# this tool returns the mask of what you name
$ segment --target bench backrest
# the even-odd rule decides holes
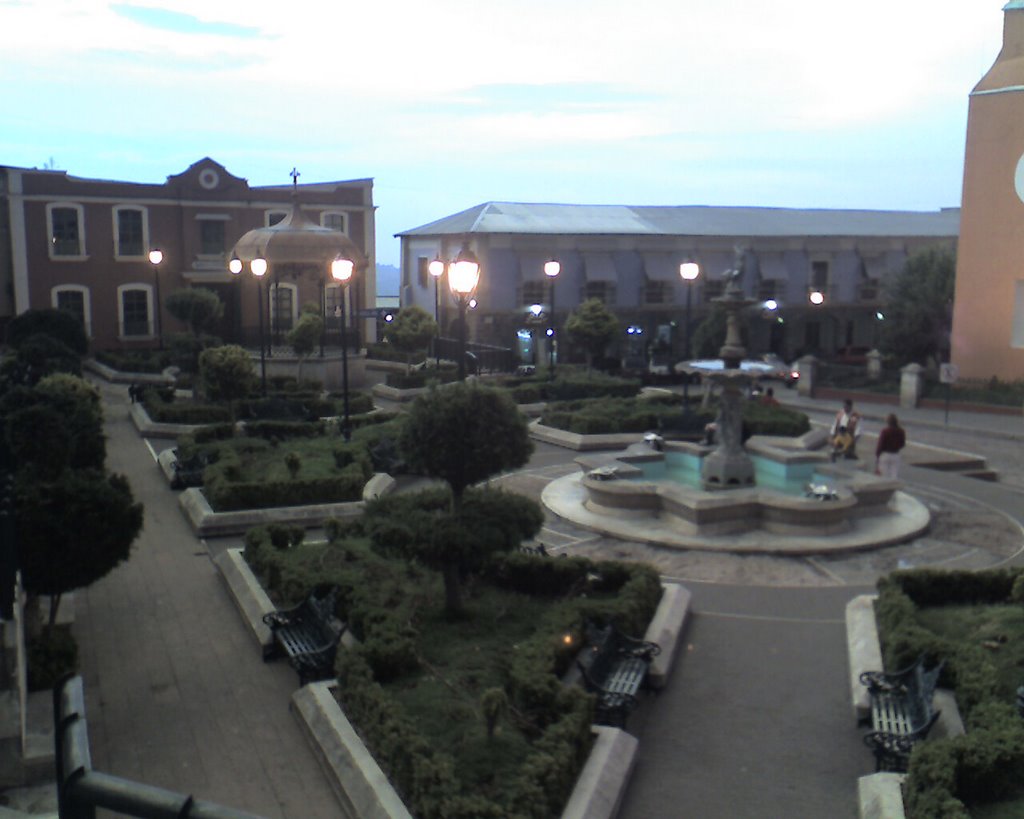
[[[332,586],[328,593],[318,599],[312,591],[304,602],[300,616],[301,621],[306,625],[315,628],[326,639],[333,639],[343,629],[335,616],[336,603],[339,590],[337,586]]]
[[[927,730],[938,716],[933,706],[933,697],[944,663],[942,661],[930,670],[924,670],[923,660],[915,666],[912,674],[908,675],[906,682],[908,711],[911,717],[912,726],[915,731]]]

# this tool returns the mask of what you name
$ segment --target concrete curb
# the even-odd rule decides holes
[[[592,435],[573,433],[542,425],[537,420],[529,425],[530,437],[557,446],[578,451],[584,451],[608,449],[622,449],[643,439],[643,433],[627,433]]]
[[[141,402],[130,405],[130,416],[141,436],[145,438],[176,439],[181,435],[192,432],[208,424],[192,425],[163,423],[153,422]]]
[[[165,371],[159,374],[151,373],[137,373],[118,371],[91,358],[83,361],[83,368],[101,377],[108,382],[129,384],[134,383],[164,385],[173,385],[176,379]]]
[[[634,767],[639,744],[636,738],[620,729],[594,725],[593,730],[596,737],[586,764],[580,774],[571,796],[560,819],[611,819],[616,816]]]
[[[273,635],[262,619],[265,614],[277,610],[245,560],[242,548],[225,550],[212,559],[227,587],[230,596],[253,638],[264,652],[273,645]]]
[[[859,678],[860,674],[866,671],[876,671],[883,668],[881,652],[873,606],[878,595],[859,595],[847,604],[845,614],[849,664],[849,680],[855,720],[860,723],[871,718],[870,699],[865,686],[860,683]]]
[[[379,766],[370,754],[338,704],[332,692],[336,684],[329,682],[315,682],[298,689],[292,696],[291,708],[341,804],[343,815],[349,819],[413,819]]]
[[[905,778],[905,774],[882,772],[858,778],[859,819],[904,819],[905,811],[902,794],[902,784]]]
[[[227,512],[214,512],[200,489],[194,487],[183,490],[179,495],[179,504],[194,533],[200,537],[216,537],[243,534],[252,527],[274,523],[301,525],[311,529],[317,527],[330,518],[343,518],[354,517],[362,513],[363,501],[343,502],[300,506],[242,510]]]
[[[648,678],[653,688],[662,689],[666,685],[677,656],[681,637],[685,625],[691,598],[691,592],[679,583],[663,583],[663,595],[655,614],[644,636],[645,640],[655,642],[661,647],[661,652],[654,659],[648,671]]]

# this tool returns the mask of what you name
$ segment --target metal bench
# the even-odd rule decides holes
[[[644,683],[652,659],[660,653],[660,647],[656,643],[640,640],[623,634],[611,624],[602,629],[588,623],[586,631],[588,645],[577,661],[585,688],[598,697],[595,719],[598,724],[610,725],[624,728],[629,714],[638,704],[637,694]]]
[[[336,585],[325,589],[314,590],[298,605],[291,609],[264,614],[263,621],[271,630],[274,641],[264,652],[264,661],[284,653],[299,676],[301,685],[333,676],[335,659],[338,645],[347,627],[334,616],[339,589]]]
[[[872,671],[860,674],[860,682],[868,688],[871,704],[872,731],[864,736],[865,744],[872,749],[876,759],[876,771],[906,771],[910,754],[915,744],[925,738],[941,714],[933,706],[933,695],[944,663],[925,671],[923,655],[916,663],[900,671],[890,674]]]

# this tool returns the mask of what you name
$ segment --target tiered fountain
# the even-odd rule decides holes
[[[699,370],[704,382],[720,388],[715,446],[679,441],[637,442],[621,453],[577,457],[583,471],[551,482],[542,495],[547,509],[578,524],[613,536],[670,546],[740,552],[805,554],[868,548],[904,541],[927,529],[930,514],[922,504],[900,491],[901,483],[846,466],[832,465],[823,450],[824,436],[819,430],[796,439],[760,435],[742,442],[742,403],[752,377],[739,368],[745,353],[741,337],[740,312],[751,303],[742,293],[743,252],[738,248],[734,268],[726,273],[726,292],[717,300],[726,310],[727,334],[720,352],[722,370]]]

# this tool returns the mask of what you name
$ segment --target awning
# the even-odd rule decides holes
[[[650,281],[676,281],[680,279],[679,272],[679,262],[674,255],[666,252],[642,252],[646,278]]]
[[[617,282],[617,272],[610,253],[591,253],[583,252],[586,280],[590,282]]]
[[[770,253],[759,253],[757,256],[761,280],[784,281],[788,279],[788,270],[782,253]]]

